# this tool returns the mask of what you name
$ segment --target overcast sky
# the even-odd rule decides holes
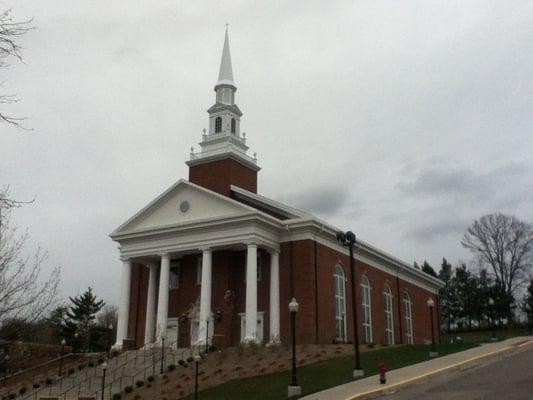
[[[75,295],[90,285],[109,302],[117,303],[121,263],[118,250],[107,234],[181,177],[187,177],[186,162],[190,147],[197,144],[208,122],[206,110],[212,105],[224,35],[224,24],[228,21],[235,79],[238,89],[236,102],[243,112],[242,128],[263,169],[259,176],[259,193],[311,212],[410,263],[416,260],[439,264],[443,256],[453,262],[470,257],[460,246],[461,236],[472,219],[493,211],[512,213],[525,220],[533,221],[533,1],[297,1],[283,2],[217,1],[0,0],[0,9],[12,8],[17,19],[34,18],[35,29],[23,38],[25,64],[17,63],[1,72],[5,91],[18,92],[22,102],[2,110],[13,115],[31,117],[25,124],[35,130],[27,132],[0,124],[0,184],[9,184],[17,199],[37,198],[34,204],[16,211],[15,222],[31,231],[31,246],[41,245],[50,252],[49,265],[63,266],[63,295]]]

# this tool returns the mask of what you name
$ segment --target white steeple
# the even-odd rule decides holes
[[[247,165],[255,170],[259,170],[255,156],[253,158],[247,155],[248,148],[245,135],[240,133],[240,119],[243,114],[239,108],[235,103],[235,93],[237,89],[234,83],[228,32],[226,28],[223,48],[219,71],[218,80],[214,88],[216,95],[216,101],[214,105],[207,110],[209,117],[209,130],[205,130],[200,143],[201,149],[200,153],[191,152],[191,159],[186,164],[193,165],[206,162],[213,159],[226,158],[228,157],[233,158]]]
[[[229,41],[229,37],[227,28],[226,27],[225,38],[222,56],[220,65],[219,74],[217,85],[225,84],[234,86],[233,78],[233,74]]]

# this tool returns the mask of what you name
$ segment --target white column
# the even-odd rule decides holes
[[[170,254],[164,254],[161,258],[161,262],[159,284],[156,330],[156,338],[157,342],[160,342],[162,337],[166,336],[168,312],[169,286]]]
[[[200,297],[200,309],[198,337],[197,344],[205,344],[207,332],[207,319],[211,318],[211,307],[212,285],[212,251],[209,249],[203,249],[202,260],[201,292]],[[212,327],[210,327],[208,331],[212,332]],[[207,341],[211,341],[209,337]],[[210,324],[213,322],[210,319]]]
[[[114,347],[118,349],[121,349],[123,345],[123,340],[127,338],[128,332],[130,298],[131,278],[131,272],[132,266],[130,260],[128,259],[123,260],[121,283],[121,293],[120,304],[117,327],[117,335]]]
[[[270,316],[270,344],[280,344],[280,299],[279,276],[279,251],[272,251],[270,254],[270,310],[269,314]]]
[[[246,325],[244,342],[248,343],[257,341],[257,244],[248,244],[247,249],[246,283],[246,298],[245,317]]]
[[[145,337],[144,341],[146,345],[154,342],[156,310],[157,279],[158,267],[154,264],[148,264],[147,266],[149,269],[149,279],[147,299],[146,319],[145,324]]]

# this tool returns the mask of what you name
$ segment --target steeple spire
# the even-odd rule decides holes
[[[229,39],[228,30],[226,25],[225,37],[223,51],[220,66],[219,75],[218,79],[217,86],[219,85],[226,84],[234,86],[233,77],[230,48],[229,43]]]

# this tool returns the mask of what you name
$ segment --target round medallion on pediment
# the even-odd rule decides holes
[[[185,213],[187,213],[190,209],[190,204],[189,202],[185,200],[180,203],[179,208],[180,212],[184,214]]]

